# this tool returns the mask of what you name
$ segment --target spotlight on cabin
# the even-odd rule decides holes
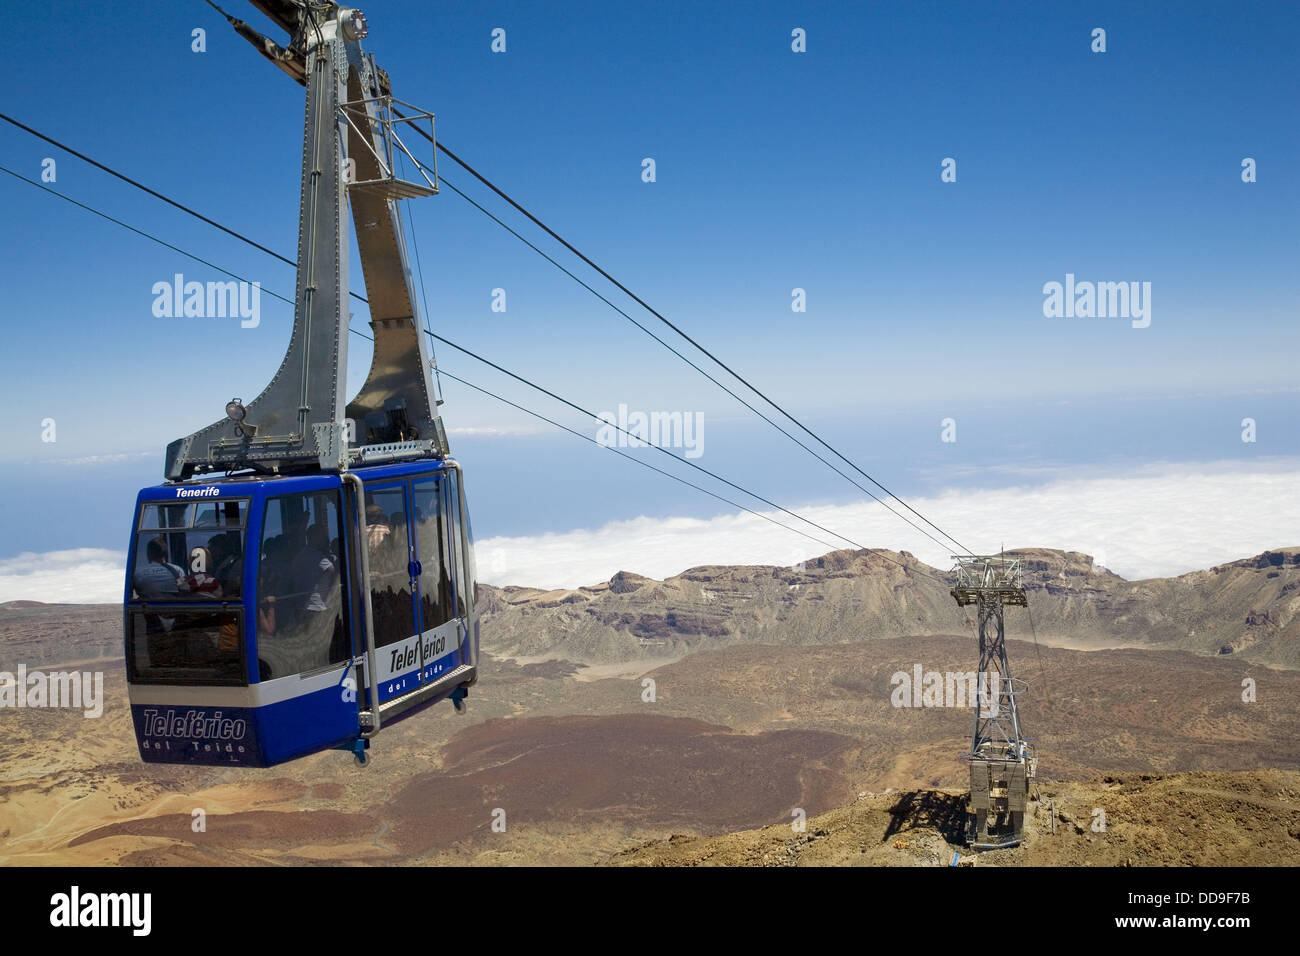
[[[236,398],[226,404],[226,413],[229,419],[235,423],[235,431],[242,437],[254,437],[257,432],[257,427],[245,421],[247,410],[240,400]]]

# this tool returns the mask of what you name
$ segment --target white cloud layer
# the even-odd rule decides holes
[[[151,458],[162,459],[162,455],[155,452],[133,452],[131,453],[109,453],[70,458],[50,458],[25,461],[24,465],[38,466],[39,465],[65,467],[98,466],[131,462]]]
[[[0,603],[13,600],[34,600],[49,603],[121,603],[125,571],[125,556],[123,552],[93,547],[39,553],[27,552],[0,561]]]
[[[908,502],[978,552],[995,552],[1000,547],[1052,547],[1091,553],[1099,563],[1128,579],[1171,576],[1280,547],[1300,546],[1300,460],[1276,460],[1248,464],[1146,465],[1123,477],[1102,477],[1092,468],[1082,477],[990,491],[962,490]],[[594,529],[516,538],[498,537],[477,542],[479,579],[492,584],[569,587],[600,582],[622,569],[660,578],[703,564],[792,564],[848,544],[807,526],[803,528],[826,543],[812,542],[755,516],[743,513],[706,519],[639,517]],[[28,553],[0,561],[0,602],[25,598],[54,603],[117,603],[121,598],[125,562],[123,553],[104,549],[75,549],[38,554]],[[936,544],[875,503],[792,509],[867,546],[910,551],[929,564],[946,569],[953,549]],[[795,526],[796,520],[778,512],[771,517]],[[895,503],[895,509],[919,521]]]
[[[1128,579],[1173,576],[1280,547],[1300,546],[1300,461],[1276,460],[1265,464],[1145,465],[1126,477],[1099,477],[1091,467],[1087,476],[1013,488],[951,491],[929,499],[910,499],[908,503],[943,527],[976,553],[996,552],[1000,547],[1050,547],[1091,553],[1098,563]],[[611,523],[601,528],[533,537],[483,539],[477,546],[480,579],[488,583],[560,588],[596,583],[623,569],[661,579],[692,566],[711,564],[792,564],[847,544],[778,512],[769,515],[828,542],[823,546],[746,513],[704,520],[639,518]],[[936,544],[875,502],[791,509],[866,546],[910,551],[924,562],[946,570],[956,549]],[[924,525],[896,502],[893,509]]]

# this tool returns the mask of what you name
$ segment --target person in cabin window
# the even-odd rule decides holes
[[[309,526],[306,535],[306,546],[295,560],[291,570],[295,582],[294,591],[306,594],[298,614],[298,626],[308,643],[302,652],[301,665],[305,668],[328,664],[328,655],[335,629],[334,625],[340,601],[338,567],[328,552],[328,527],[320,522]]]
[[[221,600],[223,596],[221,583],[212,572],[214,564],[212,551],[206,545],[191,549],[190,571],[185,580],[191,598],[197,600]]]
[[[301,595],[301,611],[312,614],[329,610],[329,599],[337,587],[338,574],[335,563],[328,553],[328,528],[320,523],[315,523],[307,529],[305,546],[294,559],[290,571],[295,595]]]
[[[213,539],[214,557],[216,561],[215,575],[220,583],[224,594],[230,597],[238,597],[241,591],[243,572],[242,542],[238,532],[229,532]]]
[[[182,569],[166,561],[167,553],[165,540],[160,536],[147,541],[145,555],[148,563],[137,567],[132,576],[132,585],[138,599],[144,602],[172,602],[185,600],[187,587]],[[168,633],[174,625],[175,618],[147,612],[144,616],[146,634],[149,638],[150,658],[155,665],[167,659],[167,650],[157,643],[160,636]]]
[[[147,564],[137,567],[132,577],[132,584],[139,598],[144,601],[162,601],[178,599],[183,586],[184,573],[181,568],[166,561],[166,545],[161,536],[149,540],[146,545]]]
[[[282,536],[273,536],[265,540],[261,562],[260,601],[258,607],[258,630],[262,635],[273,635],[280,629],[292,623],[292,612],[286,613],[287,608],[279,603],[286,597],[288,586],[288,566],[286,542]]]
[[[373,556],[391,533],[391,529],[381,507],[377,504],[371,502],[366,509],[367,535],[367,543],[369,552]]]

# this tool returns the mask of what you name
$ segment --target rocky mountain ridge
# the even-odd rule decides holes
[[[697,650],[744,644],[817,645],[909,636],[974,632],[974,609],[958,607],[950,595],[949,573],[926,565],[907,552],[839,550],[794,567],[752,566],[700,566],[660,581],[623,571],[595,586],[555,590],[481,586],[485,644],[494,654],[526,658],[557,657],[589,665],[679,656]],[[1289,547],[1170,578],[1128,581],[1095,564],[1089,554],[1036,548],[1005,552],[1022,559],[1029,609],[1007,609],[1007,637],[1074,645],[1148,646],[1188,650],[1202,654],[1236,654],[1268,666],[1300,667],[1300,548]]]

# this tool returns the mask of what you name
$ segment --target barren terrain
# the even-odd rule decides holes
[[[1046,586],[1030,594],[1037,630],[1008,609],[1009,651],[1015,673],[1031,682],[1022,704],[1024,724],[1040,753],[1038,793],[1024,848],[969,857],[954,830],[970,725],[969,708],[892,706],[897,673],[974,670],[975,637],[947,595],[946,620],[919,634],[940,611],[905,573],[870,556],[836,552],[810,571],[766,568],[696,569],[666,583],[620,576],[577,604],[512,589],[488,592],[483,674],[463,718],[446,705],[383,731],[366,767],[335,751],[264,771],[143,765],[130,730],[117,607],[0,607],[0,668],[74,668],[104,672],[106,704],[99,720],[60,709],[0,711],[0,862],[11,864],[242,864],[843,863],[948,865],[955,851],[970,865],[1041,863],[1068,865],[1250,863],[1295,865],[1300,844],[1300,672],[1277,666],[1295,658],[1292,606],[1300,568],[1265,557],[1169,582],[1144,582],[1152,594],[1229,582],[1234,593],[1193,629],[1224,641],[1229,619],[1247,605],[1271,635],[1229,654],[1166,630],[1152,643],[1137,627],[1119,634],[1114,608],[1075,581],[1053,600]],[[1067,619],[1100,620],[1110,613],[1112,633],[1086,629],[1079,643],[1137,645],[1091,651],[1049,645]],[[730,610],[716,619],[689,619],[674,588]],[[608,620],[566,630],[569,612]],[[1108,815],[1105,833],[1091,830],[1097,807]],[[790,830],[796,810],[809,818],[804,834]]]

